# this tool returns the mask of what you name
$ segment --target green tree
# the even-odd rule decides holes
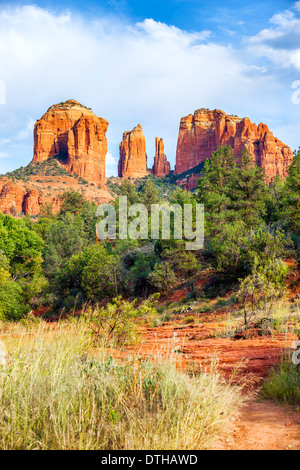
[[[130,204],[135,204],[139,202],[140,202],[140,196],[135,185],[128,179],[124,179],[121,184],[120,189],[120,194],[127,197],[129,205]]]
[[[45,274],[51,279],[55,278],[59,270],[63,268],[72,255],[79,252],[88,245],[88,239],[83,220],[79,215],[76,216],[68,211],[67,213],[52,223],[47,233],[47,237],[45,243]]]
[[[155,263],[155,256],[153,252],[146,253],[141,250],[136,250],[134,254],[133,253],[134,259],[133,264],[130,268],[129,275],[128,277],[132,286],[133,293],[136,295],[142,295],[146,297],[148,295],[150,286],[149,280],[149,276],[154,267]]]
[[[83,207],[86,203],[87,201],[83,194],[77,191],[73,190],[66,190],[60,197],[60,199],[62,203],[60,211],[60,215],[64,215],[68,212],[72,213],[73,214],[78,214]]]
[[[53,219],[55,216],[53,212],[53,207],[51,203],[47,202],[43,204],[40,211],[39,218],[40,219],[46,218],[47,219]]]
[[[159,204],[160,202],[159,191],[151,180],[147,180],[143,187],[142,188],[140,195],[141,201],[147,208],[149,211],[151,208],[151,204]]]
[[[206,236],[213,237],[222,232],[224,225],[235,223],[241,221],[248,227],[255,227],[259,224],[263,224],[263,217],[266,211],[265,202],[265,194],[267,190],[267,186],[264,180],[264,175],[261,169],[255,165],[251,156],[248,151],[244,150],[239,160],[235,158],[231,147],[225,146],[223,147],[218,147],[217,151],[213,153],[212,158],[206,161],[204,167],[202,175],[198,180],[197,189],[197,201],[205,205],[205,222]]]
[[[265,196],[267,190],[267,186],[264,180],[264,174],[261,168],[256,165],[255,164],[248,150],[244,150],[238,164],[234,167],[234,171],[226,189],[231,202],[229,207],[231,211],[234,211],[237,220],[242,220],[248,228],[255,227],[263,223],[263,217],[266,213]]]
[[[171,291],[174,286],[176,282],[176,277],[174,272],[169,262],[160,262],[155,265],[153,272],[149,274],[149,282],[156,288],[158,292],[165,294]]]
[[[250,273],[253,267],[259,265],[263,269],[270,265],[272,265],[278,260],[282,260],[287,256],[292,245],[291,240],[287,239],[281,230],[271,231],[266,228],[260,228],[249,231],[242,222],[232,225],[226,225],[222,233],[214,238],[212,243],[212,247],[215,257],[217,266],[219,270],[235,276],[240,275],[246,275]]]
[[[236,217],[235,213],[232,209],[231,195],[229,189],[229,185],[235,174],[237,167],[237,163],[231,147],[227,146],[223,147],[219,146],[210,159],[206,159],[201,177],[198,179],[196,195],[197,202],[204,204],[205,214],[205,229],[206,237],[214,236],[222,230],[222,224],[227,223],[234,221]]]
[[[40,270],[42,265],[42,252],[44,243],[42,239],[35,231],[28,228],[23,220],[15,219],[10,216],[0,214],[0,250],[8,259],[10,267],[10,272],[14,278],[27,277],[33,275],[35,272]]]
[[[81,287],[87,298],[88,299],[94,301],[98,301],[111,298],[114,296],[118,296],[119,292],[119,283],[120,279],[119,275],[120,271],[120,261],[118,257],[108,254],[106,250],[100,246],[92,256],[88,263],[83,270],[82,275]]]
[[[24,303],[24,299],[22,290],[18,283],[12,280],[10,274],[4,268],[0,267],[0,320],[6,320],[10,321],[19,319],[29,310]]]
[[[300,229],[300,150],[294,154],[294,158],[289,168],[288,173],[283,190],[282,198],[283,200],[283,206],[282,215],[287,225],[287,227],[295,233],[299,233]]]
[[[284,283],[287,273],[287,265],[281,260],[276,260],[271,264],[265,267],[265,266],[257,264],[253,265],[252,272],[246,278],[241,280],[239,290],[237,294],[238,299],[242,302],[243,307],[244,321],[246,327],[252,319],[259,317],[264,318],[269,318],[272,314],[273,307],[276,302],[285,295],[286,291]]]

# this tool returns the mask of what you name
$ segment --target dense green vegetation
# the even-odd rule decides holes
[[[259,311],[270,307],[270,302],[284,294],[283,285],[288,272],[284,260],[288,257],[299,258],[300,236],[300,152],[296,153],[287,178],[283,181],[277,178],[268,185],[261,169],[254,165],[249,155],[245,152],[240,160],[236,160],[230,147],[219,147],[209,160],[205,161],[195,194],[171,185],[173,176],[165,181],[149,177],[134,183],[126,180],[118,187],[114,204],[118,208],[120,195],[127,195],[129,204],[144,203],[149,211],[151,205],[162,201],[180,205],[202,203],[205,207],[205,244],[203,249],[195,251],[186,251],[184,241],[174,239],[166,240],[108,240],[96,242],[95,227],[97,222],[96,205],[85,200],[82,194],[71,191],[64,192],[62,206],[59,214],[53,215],[50,205],[44,205],[39,220],[34,222],[30,218],[14,219],[7,215],[0,215],[0,317],[11,320],[19,318],[32,309],[45,306],[54,313],[71,312],[87,303],[104,305],[120,296],[129,300],[144,299],[156,292],[167,294],[180,285],[189,285],[190,295],[200,297],[211,296],[222,286],[223,291],[232,287],[244,306],[244,317],[246,325]],[[200,290],[195,287],[195,276],[209,267],[218,273],[218,282],[213,285],[206,285]],[[21,177],[24,170],[15,172],[14,178]]]
[[[71,176],[69,172],[64,169],[63,166],[58,163],[60,156],[59,155],[50,158],[43,162],[30,162],[27,166],[19,168],[11,172],[6,173],[5,175],[0,175],[14,180],[30,181],[31,176],[40,176],[40,181],[46,181],[42,176],[49,177],[62,176],[69,177]],[[71,175],[77,179],[80,184],[85,185],[89,182],[76,175]],[[47,181],[49,182],[49,178]]]

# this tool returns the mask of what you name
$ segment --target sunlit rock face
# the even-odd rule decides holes
[[[132,131],[124,132],[122,141],[119,147],[120,155],[118,169],[118,176],[125,178],[137,178],[146,176],[148,173],[147,168],[146,140],[143,132],[142,127],[139,123]]]
[[[51,106],[45,114],[36,122],[34,130],[34,153],[33,162],[41,162],[55,156],[63,167],[72,174],[97,183],[104,187],[105,183],[105,160],[107,152],[107,145],[106,132],[109,124],[106,120],[95,115],[92,110],[82,105],[73,99],[68,101]]]
[[[237,158],[240,157],[244,149],[248,149],[253,157],[254,163],[264,169],[268,182],[277,174],[282,177],[286,177],[288,168],[293,158],[292,150],[273,135],[265,124],[260,123],[258,126],[251,122],[249,118],[242,118],[227,114],[220,110],[211,110],[203,108],[181,119],[180,124],[177,147],[175,172],[178,174],[182,173],[196,166],[210,157],[220,144],[221,146],[228,145],[232,147]]]
[[[160,138],[156,137],[155,141],[155,145],[156,153],[154,159],[154,164],[152,170],[153,174],[158,177],[163,177],[167,176],[170,172],[170,165],[164,152],[164,143],[162,138]]]

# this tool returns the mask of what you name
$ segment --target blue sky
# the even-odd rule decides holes
[[[228,0],[226,3],[218,0],[207,2],[197,0],[135,1],[118,0],[82,2],[64,0],[27,2],[21,1],[0,2],[0,174],[30,162],[32,158],[33,139],[32,134],[34,122],[54,103],[73,98],[92,108],[96,114],[109,120],[108,141],[107,175],[116,174],[118,146],[124,132],[141,123],[147,140],[148,167],[152,166],[154,153],[154,140],[156,136],[164,138],[166,154],[174,167],[176,146],[180,118],[201,107],[222,109],[226,112],[248,117],[256,123],[265,122],[274,134],[294,149],[300,145],[300,96],[298,92],[300,76],[300,2],[278,1],[248,2]]]

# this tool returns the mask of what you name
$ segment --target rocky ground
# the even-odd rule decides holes
[[[131,348],[131,352],[137,353],[143,357],[172,356],[181,367],[196,370],[211,366],[212,361],[216,359],[218,369],[225,378],[245,383],[244,400],[238,415],[232,422],[225,436],[220,437],[213,449],[221,450],[300,450],[300,411],[294,408],[276,404],[272,401],[261,399],[259,391],[260,386],[270,367],[276,365],[284,351],[290,348],[295,338],[294,334],[277,334],[273,336],[240,339],[209,337],[222,329],[223,325],[208,317],[208,321],[198,325],[174,326],[170,324],[163,325],[157,328],[144,328],[144,336],[142,344]]]

